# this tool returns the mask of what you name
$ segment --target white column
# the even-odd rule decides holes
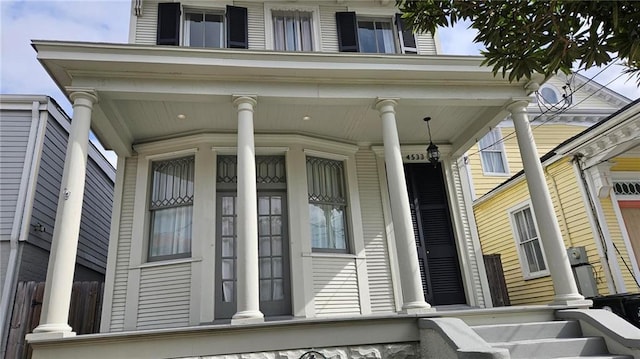
[[[97,102],[97,97],[93,91],[80,91],[71,93],[70,97],[73,102],[73,114],[68,141],[60,192],[47,272],[42,311],[39,327],[34,329],[34,333],[29,339],[36,339],[40,337],[66,337],[75,335],[68,323],[68,318],[74,274],[84,192],[91,117],[93,104]]]
[[[396,101],[391,99],[379,99],[376,103],[376,108],[380,113],[382,124],[384,153],[393,224],[396,242],[403,302],[402,307],[402,313],[421,313],[431,311],[431,306],[425,301],[411,216],[409,198],[406,183],[399,139],[396,125],[395,112]]]
[[[570,266],[560,228],[557,220],[536,147],[526,111],[529,101],[521,100],[510,104],[507,109],[511,112],[528,187],[537,225],[540,232],[539,236],[543,245],[548,267],[552,278],[555,294],[552,305],[589,305],[591,301],[586,300],[578,291]]]
[[[264,317],[259,308],[259,276],[258,251],[257,200],[254,135],[253,117],[254,107],[257,103],[255,97],[245,96],[238,96],[233,99],[238,112],[237,175],[237,269],[237,311],[232,318],[232,324],[241,323],[262,322]]]

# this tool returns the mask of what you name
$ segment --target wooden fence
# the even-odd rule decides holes
[[[500,254],[490,254],[483,256],[489,286],[492,299],[492,303],[494,307],[506,306],[510,306],[510,301],[507,287],[503,271]]]
[[[32,332],[39,323],[45,286],[44,282],[31,282],[19,282],[17,287],[5,354],[5,359],[27,359],[31,357],[31,350],[25,340],[25,335]],[[73,286],[69,314],[69,324],[77,334],[97,333],[99,331],[104,287],[104,283],[98,282],[75,282]]]

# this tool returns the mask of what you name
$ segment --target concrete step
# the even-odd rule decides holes
[[[504,324],[472,326],[473,330],[486,341],[490,343],[497,342],[504,342],[539,339],[554,338],[575,338],[583,336],[578,321],[551,321],[549,322],[541,322],[510,324]]]
[[[633,359],[633,357],[632,356],[624,355],[599,355],[595,356],[582,356],[577,357],[575,356],[571,357],[567,357],[555,358],[558,359]]]
[[[509,342],[495,342],[491,343],[491,347],[504,348],[509,350],[512,358],[552,358],[573,357],[605,355],[609,354],[608,350],[603,338],[599,337],[586,337],[582,338],[552,338],[529,340],[524,340]]]

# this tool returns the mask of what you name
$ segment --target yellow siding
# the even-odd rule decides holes
[[[483,254],[500,254],[504,271],[510,298],[512,305],[535,304],[547,304],[551,302],[554,294],[551,278],[547,277],[524,280],[517,252],[517,246],[511,226],[509,210],[513,207],[529,199],[529,195],[526,182],[522,177],[514,184],[483,203],[477,204],[474,208]],[[590,262],[594,267],[598,280],[598,291],[604,295],[608,294],[604,273],[596,247],[592,230],[588,219],[586,210],[576,177],[569,159],[563,159],[546,168],[547,185],[549,189],[566,247],[575,246],[585,246]]]
[[[513,127],[500,127],[504,141],[504,146],[509,169],[509,174],[504,176],[488,176],[484,175],[481,164],[479,149],[477,144],[469,150],[469,161],[475,193],[478,198],[485,194],[511,176],[522,170],[522,164],[518,146]],[[532,126],[534,137],[538,151],[539,156],[546,154],[563,141],[583,131],[587,127],[575,125],[555,124],[545,124],[541,126]]]
[[[636,157],[635,158],[629,157],[617,157],[610,161],[614,163],[610,171],[640,171],[640,158]]]

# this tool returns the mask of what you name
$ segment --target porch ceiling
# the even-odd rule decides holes
[[[512,83],[493,77],[490,70],[479,66],[481,59],[475,57],[367,55],[362,54],[280,53],[266,51],[204,50],[150,46],[34,41],[33,45],[43,66],[67,95],[75,88],[87,88],[97,91],[99,102],[94,109],[92,128],[106,148],[114,149],[120,156],[129,154],[133,144],[192,133],[215,132],[235,132],[237,116],[232,103],[232,95],[255,95],[259,101],[254,114],[256,133],[297,133],[328,138],[350,143],[382,144],[382,131],[379,115],[374,106],[377,98],[398,98],[396,118],[401,142],[405,144],[421,144],[429,141],[423,117],[432,116],[431,128],[435,143],[450,144],[454,155],[462,153],[491,127],[505,117],[504,106],[516,98],[527,96],[523,83]]]

